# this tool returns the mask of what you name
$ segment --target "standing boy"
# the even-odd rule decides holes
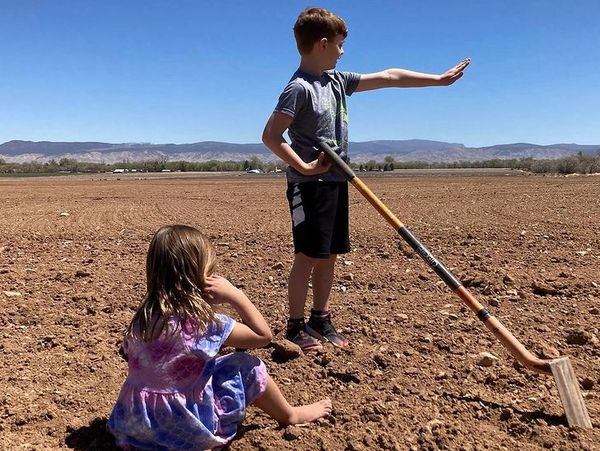
[[[377,73],[363,74],[334,71],[337,62],[344,52],[343,44],[348,32],[346,25],[342,19],[329,11],[319,8],[308,8],[300,14],[294,27],[294,33],[301,58],[300,65],[285,88],[273,113],[266,124],[262,138],[265,145],[289,165],[286,173],[288,182],[287,194],[292,220],[295,256],[288,282],[289,318],[286,331],[286,338],[296,343],[305,351],[320,349],[322,340],[342,348],[348,347],[348,340],[338,333],[332,325],[329,310],[329,297],[333,281],[336,256],[350,251],[348,220],[348,187],[344,175],[332,168],[322,152],[316,150],[320,142],[325,141],[336,148],[342,159],[347,157],[348,143],[346,95],[357,92],[389,87],[449,86],[461,77],[470,60],[465,60],[441,75],[426,74],[400,69],[388,69]],[[305,323],[304,311],[311,275],[312,280],[313,306],[309,320]],[[287,143],[282,136],[287,129],[292,144]]]

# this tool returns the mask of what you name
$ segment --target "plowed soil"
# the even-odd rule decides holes
[[[303,450],[442,449],[473,450],[600,449],[600,177],[555,177],[482,175],[364,177],[365,182],[409,228],[530,351],[543,357],[570,356],[595,429],[569,428],[553,377],[534,374],[520,366],[462,303],[351,186],[351,253],[338,258],[332,296],[334,323],[352,342],[348,352],[327,347],[323,353],[286,360],[275,355],[272,347],[251,351],[262,358],[289,401],[297,405],[330,396],[336,409],[330,419],[306,426],[283,428],[252,406],[231,450]],[[4,450],[63,449],[116,449],[104,426],[128,368],[118,353],[123,332],[145,291],[144,259],[151,235],[160,225],[185,222],[203,230],[215,241],[219,255],[218,271],[244,290],[268,319],[279,341],[286,319],[286,280],[293,256],[284,177],[255,178],[251,176],[189,177],[102,176],[0,179],[0,448]],[[480,366],[482,351],[499,357],[491,366]]]

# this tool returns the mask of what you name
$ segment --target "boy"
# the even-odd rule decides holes
[[[321,141],[328,141],[345,160],[347,156],[348,142],[346,96],[357,92],[389,87],[447,86],[459,79],[470,62],[468,58],[441,75],[426,74],[399,69],[388,69],[377,73],[363,74],[334,71],[337,61],[344,53],[343,44],[348,32],[343,19],[324,9],[311,7],[300,14],[294,27],[294,33],[301,58],[300,65],[285,88],[273,113],[266,124],[262,138],[265,145],[289,165],[286,173],[288,182],[287,196],[292,219],[294,249],[295,255],[288,282],[289,317],[285,338],[298,344],[305,352],[322,348],[321,342],[328,341],[341,348],[348,347],[348,340],[337,332],[332,324],[329,309],[329,297],[332,286],[336,256],[350,251],[348,221],[348,188],[345,176],[331,167],[324,154],[316,149]],[[307,324],[304,318],[304,311],[311,274],[312,278],[313,308]],[[287,129],[292,143],[287,143],[282,136]]]

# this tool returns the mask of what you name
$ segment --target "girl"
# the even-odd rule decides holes
[[[215,263],[215,249],[206,237],[195,228],[181,224],[159,228],[151,242],[146,260],[147,293],[127,329],[123,347],[128,359],[128,374],[107,424],[120,447],[154,450],[196,450],[222,447],[234,438],[238,427],[244,418],[247,405],[254,404],[283,425],[310,422],[330,414],[332,408],[330,399],[324,399],[313,404],[293,407],[287,402],[259,359],[243,352],[236,352],[217,358],[220,347],[251,348],[266,346],[272,339],[272,333],[264,318],[247,297],[224,278],[213,274]],[[212,307],[218,304],[229,304],[243,320],[238,322],[223,314],[216,313]]]

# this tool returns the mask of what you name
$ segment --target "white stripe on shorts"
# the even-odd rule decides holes
[[[305,215],[302,203],[300,190],[298,184],[295,184],[293,193],[292,202],[292,219],[293,227],[295,227],[302,223],[305,219]]]

